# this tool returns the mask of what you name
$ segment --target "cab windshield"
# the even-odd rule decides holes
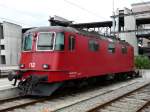
[[[37,46],[37,50],[53,50],[54,37],[54,33],[40,33],[38,39]]]
[[[43,32],[45,33],[40,33],[38,37],[37,46],[37,50],[40,51],[44,51],[59,50],[64,50],[64,33],[57,33],[47,32]]]
[[[32,38],[33,38],[32,34],[27,34],[29,35],[25,35],[23,39],[23,48],[22,46],[23,51],[30,51],[32,48]]]

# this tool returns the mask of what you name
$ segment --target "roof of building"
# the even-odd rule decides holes
[[[95,28],[98,27],[96,28],[101,27],[111,27],[112,25],[112,21],[104,21],[102,22],[97,22],[85,23],[73,24],[69,25],[76,28]]]
[[[131,4],[131,6],[142,5],[146,5],[150,4],[150,1],[146,2],[135,3]]]
[[[144,24],[150,24],[150,18],[138,18],[137,17],[136,22],[137,25]]]

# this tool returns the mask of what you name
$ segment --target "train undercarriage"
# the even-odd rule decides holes
[[[128,78],[140,77],[139,71],[133,71],[131,72],[121,73],[105,75],[96,77],[80,79],[73,80],[61,82],[51,83],[49,83],[47,82],[48,78],[47,76],[43,76],[31,75],[27,78],[23,80],[19,80],[22,78],[22,74],[16,75],[15,72],[11,72],[8,76],[9,81],[15,80],[14,81],[14,87],[17,84],[19,91],[21,96],[29,95],[38,96],[49,96],[59,88],[63,85],[65,85],[65,82],[67,82],[66,86],[67,84],[67,87],[69,83],[70,86],[72,82],[73,83],[78,86],[87,85],[94,82],[94,83],[99,81],[99,79],[112,80],[124,80]],[[19,81],[18,83],[16,82]]]

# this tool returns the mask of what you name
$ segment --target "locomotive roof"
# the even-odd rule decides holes
[[[46,27],[40,27],[31,29],[25,32],[25,33],[29,33],[40,32],[47,32],[51,30],[56,30],[65,31],[79,33],[77,32],[79,31],[74,28],[70,27],[56,26],[48,26]]]
[[[102,37],[102,35],[101,35],[96,32],[91,31],[91,32],[79,29],[78,29],[71,27],[56,26],[49,26],[45,27],[40,27],[31,29],[26,31],[25,34],[27,33],[42,32],[47,32],[51,30],[55,30],[58,31],[56,30],[65,31],[77,33],[88,36]]]
[[[116,40],[117,39],[107,36],[107,38],[104,38],[106,37],[99,34],[96,32],[90,32],[83,30],[77,29],[70,27],[56,26],[49,26],[45,27],[40,27],[31,29],[25,32],[25,35],[27,33],[42,32],[47,32],[51,30],[55,30],[58,31],[56,30],[60,31],[58,30],[62,31],[66,32],[64,31],[78,33],[84,35],[98,37],[102,39],[107,39],[109,42],[111,39],[111,42]],[[120,44],[128,44],[126,45],[130,44],[128,42],[120,41]]]

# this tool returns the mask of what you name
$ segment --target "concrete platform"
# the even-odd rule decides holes
[[[0,100],[8,99],[11,98],[19,96],[19,92],[18,88],[14,87],[16,88],[4,89],[6,90],[0,90]]]
[[[9,79],[5,78],[1,78],[3,79],[0,79],[0,100],[1,100],[14,97],[19,95],[19,93],[17,87],[12,85],[14,83],[7,80]]]
[[[0,91],[3,90],[7,89],[14,88],[13,84],[12,86],[13,82],[10,82],[7,78],[3,78],[1,79],[0,80]]]

